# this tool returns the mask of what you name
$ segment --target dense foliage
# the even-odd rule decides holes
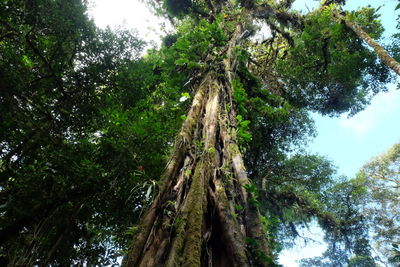
[[[172,141],[177,124],[173,117],[166,117],[165,110],[180,109],[170,104],[161,105],[168,96],[156,96],[158,91],[149,90],[161,82],[154,75],[154,59],[138,59],[144,43],[132,33],[122,30],[115,32],[99,29],[87,18],[85,5],[80,1],[1,1],[1,94],[0,98],[1,118],[0,126],[1,144],[1,217],[0,221],[1,259],[11,265],[53,264],[68,265],[80,262],[103,265],[115,260],[125,240],[125,233],[137,219],[143,207],[157,188],[155,177],[161,173],[166,150]]]
[[[398,163],[398,149],[366,166],[355,180],[338,178],[332,164],[321,156],[305,154],[300,148],[315,134],[309,110],[331,115],[347,112],[354,114],[364,108],[374,94],[385,90],[385,84],[392,79],[390,71],[353,31],[332,18],[335,4],[303,16],[287,9],[292,1],[284,1],[286,5],[272,1],[233,1],[228,5],[223,1],[150,1],[158,12],[164,14],[177,26],[175,32],[165,37],[161,48],[148,50],[143,56],[144,42],[133,32],[122,30],[98,29],[87,16],[86,2],[55,0],[5,0],[0,5],[0,265],[53,266],[116,264],[117,257],[123,255],[135,233],[141,215],[159,190],[160,178],[178,130],[184,120],[194,94],[193,88],[207,71],[221,71],[220,63],[226,58],[226,45],[234,31],[237,22],[245,21],[242,10],[270,4],[277,13],[266,17],[261,10],[256,15],[258,22],[248,23],[242,43],[235,48],[237,66],[232,84],[234,102],[230,108],[237,110],[237,136],[248,172],[254,182],[246,189],[258,198],[253,202],[261,212],[271,247],[277,253],[299,235],[298,229],[316,221],[325,232],[328,249],[323,257],[303,260],[304,266],[375,266],[370,245],[369,226],[385,223],[384,229],[372,229],[382,243],[382,251],[391,250],[393,262],[398,258],[398,226],[393,218],[385,218],[386,208],[398,206],[398,188],[394,193],[384,181],[371,179],[376,175],[383,177],[394,171],[391,166]],[[373,8],[365,8],[348,15],[374,38],[379,38],[384,31]],[[258,28],[257,23],[269,24],[271,35],[267,40],[252,40]],[[197,143],[198,152],[205,144]],[[375,203],[372,207],[366,206],[366,202]],[[239,212],[243,207],[234,207]]]

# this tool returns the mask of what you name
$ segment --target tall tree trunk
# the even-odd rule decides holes
[[[236,266],[240,267],[251,266],[270,266],[271,254],[253,195],[246,188],[250,188],[242,157],[238,147],[236,135],[236,118],[232,81],[235,65],[234,47],[239,43],[243,32],[243,27],[239,24],[226,47],[227,56],[222,64],[215,64],[221,68],[205,73],[202,81],[198,84],[191,108],[176,140],[172,156],[167,165],[163,178],[163,188],[143,219],[132,247],[124,259],[123,266]]]
[[[356,35],[367,43],[370,47],[374,49],[378,56],[381,61],[390,68],[397,74],[400,75],[400,65],[394,58],[390,56],[386,50],[373,39],[357,24],[351,21],[343,15],[337,12],[334,13],[335,18],[345,22],[346,26],[350,28]]]

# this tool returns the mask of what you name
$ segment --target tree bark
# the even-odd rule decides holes
[[[244,30],[239,23],[226,48],[227,56],[222,64],[215,64],[222,69],[206,72],[202,81],[197,87],[191,108],[176,140],[173,153],[163,176],[163,188],[144,217],[132,246],[124,259],[123,266],[236,266],[240,267],[253,266],[268,266],[272,261],[272,254],[269,247],[257,207],[250,204],[254,196],[244,188],[249,182],[237,141],[236,134],[236,115],[233,94],[232,80],[234,74],[236,58],[234,48],[239,43]],[[221,73],[226,74],[222,78]]]

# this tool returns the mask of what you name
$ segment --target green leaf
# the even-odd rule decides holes
[[[187,92],[185,92],[181,94],[182,97],[186,97],[188,99],[192,98],[191,97],[189,93]]]
[[[244,207],[240,205],[234,205],[234,207],[236,210],[240,210],[239,211],[244,209]]]
[[[246,121],[241,121],[240,124],[241,127],[248,128],[249,123],[250,125],[250,120],[244,120]]]
[[[175,63],[176,65],[181,66],[182,66],[189,62],[190,61],[186,58],[180,58],[176,60]]]
[[[22,60],[24,65],[28,67],[32,67],[33,65],[32,61],[31,61],[27,55],[23,55]]]

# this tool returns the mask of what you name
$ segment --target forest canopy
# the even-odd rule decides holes
[[[400,263],[399,210],[399,145],[365,165],[356,176],[347,178],[338,175],[334,164],[324,157],[305,152],[306,144],[316,135],[311,111],[332,117],[345,113],[352,115],[363,110],[377,93],[387,91],[386,85],[399,75],[399,33],[393,36],[393,45],[386,47],[379,45],[384,31],[376,9],[368,6],[352,12],[343,9],[344,1],[322,1],[317,9],[304,14],[292,9],[293,1],[256,0],[147,0],[149,7],[157,14],[169,20],[174,30],[163,37],[160,47],[149,48],[135,31],[98,28],[88,16],[88,2],[81,0],[4,0],[0,5],[0,266],[118,266],[123,256],[123,266],[279,266],[278,256],[283,249],[290,248],[303,229],[316,222],[323,231],[327,249],[322,256],[301,261],[302,266],[377,266]],[[263,41],[254,37],[265,26],[271,31]]]

